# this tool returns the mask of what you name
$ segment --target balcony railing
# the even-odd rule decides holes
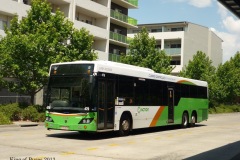
[[[120,55],[116,54],[111,54],[110,52],[109,57],[109,61],[118,62],[120,62]]]
[[[137,20],[133,18],[129,17],[128,18],[128,23],[133,25],[136,26],[137,26]]]
[[[123,0],[135,6],[138,6],[138,0]]]
[[[121,13],[113,10],[111,10],[111,17],[112,17],[119,20],[135,26],[137,25],[137,20]]]
[[[181,53],[181,48],[164,48],[165,53],[169,55],[180,55]]]
[[[110,39],[111,39],[121,42],[128,44],[127,36],[122,35],[114,32],[110,32]]]

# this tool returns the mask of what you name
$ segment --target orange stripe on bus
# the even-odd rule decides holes
[[[163,111],[165,107],[164,106],[160,106],[152,121],[150,125],[150,127],[152,127],[156,126],[157,122]]]

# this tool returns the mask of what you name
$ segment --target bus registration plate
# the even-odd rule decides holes
[[[61,129],[62,130],[68,130],[70,129],[66,126],[62,126]]]

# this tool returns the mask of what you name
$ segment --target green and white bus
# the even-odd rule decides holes
[[[46,108],[47,106],[45,126],[48,129],[87,132],[119,131],[120,135],[128,135],[131,130],[135,129],[171,125],[182,125],[182,127],[194,126],[195,124],[208,119],[208,86],[207,82],[168,75],[156,73],[150,69],[119,63],[107,61],[77,61],[75,62],[69,62],[52,64],[50,68],[48,85],[46,93]]]

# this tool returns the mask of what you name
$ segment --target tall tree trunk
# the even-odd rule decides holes
[[[30,102],[32,106],[34,103],[34,101],[35,93],[31,93],[30,97],[31,95],[31,101]]]

